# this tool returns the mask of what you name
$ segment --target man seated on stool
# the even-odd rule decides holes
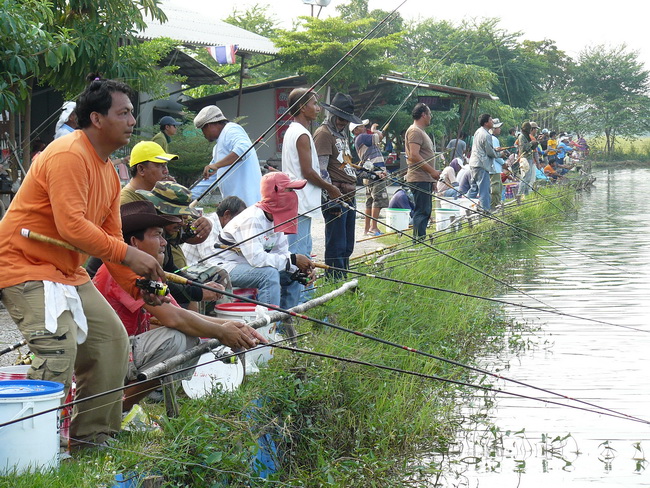
[[[293,190],[303,188],[306,184],[306,180],[291,180],[287,174],[280,172],[272,172],[265,174],[261,181],[261,201],[249,207],[231,220],[219,233],[218,244],[229,246],[237,246],[237,250],[227,250],[213,260],[229,272],[233,287],[258,289],[257,299],[261,302],[271,304],[286,309],[294,307],[298,303],[290,303],[285,289],[294,281],[299,279],[305,281],[313,279],[313,263],[306,255],[289,253],[286,234],[293,234],[297,233],[298,197]]]
[[[200,337],[216,338],[223,344],[235,349],[255,347],[259,342],[267,342],[258,332],[241,322],[208,317],[182,308],[174,301],[157,306],[148,305],[141,299],[135,300],[121,288],[103,264],[93,279],[94,284],[118,314],[130,338],[131,348],[127,384],[135,381],[138,373],[197,345]],[[162,264],[166,243],[163,237],[163,226],[179,221],[176,217],[159,215],[150,201],[135,201],[121,206],[122,229],[125,242],[130,245],[156,258]],[[154,380],[125,389],[123,410],[127,411],[137,402],[158,386],[158,382]],[[184,366],[190,366],[199,361],[197,357]]]

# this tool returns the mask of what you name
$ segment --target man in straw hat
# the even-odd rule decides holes
[[[321,175],[324,179],[331,182],[342,194],[341,199],[350,206],[355,207],[356,173],[350,164],[352,160],[350,155],[348,123],[361,124],[362,120],[354,114],[354,103],[350,95],[340,93],[336,93],[330,104],[321,104],[329,113],[328,117],[314,133],[314,141],[319,160]],[[335,200],[331,200],[322,207],[322,211],[325,221],[325,263],[330,266],[343,269],[349,269],[349,259],[354,249],[355,237],[355,212],[343,206]],[[341,272],[327,270],[327,275],[342,276]],[[329,195],[330,199],[337,197],[334,195]]]
[[[132,114],[131,88],[120,82],[95,78],[78,98],[76,108],[80,129],[51,143],[32,165],[0,226],[0,287],[4,304],[26,340],[34,356],[29,373],[30,379],[49,380],[63,383],[67,393],[74,369],[77,387],[75,401],[86,400],[74,406],[70,432],[71,449],[105,443],[109,437],[120,429],[122,392],[103,393],[123,386],[128,356],[128,338],[117,315],[93,285],[81,265],[90,254],[102,258],[113,273],[120,273],[119,284],[133,296],[139,296],[152,303],[161,303],[153,294],[142,293],[136,286],[136,274],[152,280],[165,279],[162,268],[154,257],[125,243],[122,238],[119,210],[119,179],[109,158],[110,154],[128,143],[136,122]],[[22,237],[22,228],[64,241],[85,253],[81,253]]]
[[[228,246],[239,246],[238,250],[227,250],[214,259],[220,259],[219,265],[226,269],[230,275],[233,286],[243,288],[257,288],[259,301],[287,309],[297,305],[296,297],[287,293],[287,287],[297,280],[306,281],[312,277],[313,263],[306,255],[290,253],[286,234],[295,234],[297,230],[298,198],[294,190],[304,188],[306,180],[292,180],[284,172],[270,172],[262,178],[261,186],[262,200],[235,216],[221,231],[218,238],[220,244]]]
[[[246,202],[249,206],[260,200],[259,188],[261,177],[261,172],[258,157],[249,137],[241,126],[228,120],[217,106],[210,105],[203,108],[197,115],[194,120],[195,127],[203,132],[205,138],[211,142],[216,141],[211,162],[203,170],[203,180],[193,187],[192,192],[193,198],[196,199],[219,178],[218,186],[223,198],[233,195],[237,196]],[[230,168],[245,152],[245,157],[236,163],[236,167]],[[221,178],[227,170],[228,174]]]
[[[223,344],[235,349],[255,347],[259,342],[266,342],[259,333],[242,322],[225,320],[206,316],[183,309],[174,301],[157,306],[148,305],[142,299],[135,299],[125,292],[116,282],[106,268],[102,265],[93,280],[98,289],[118,314],[130,338],[131,351],[128,372],[126,376],[127,382],[135,382],[138,373],[198,345],[200,337],[216,338]],[[128,245],[148,254],[162,264],[166,244],[163,227],[180,221],[179,217],[159,215],[150,201],[136,201],[121,206],[121,217],[124,240]],[[156,380],[126,388],[123,410],[127,411],[160,383]],[[156,319],[160,326],[151,328],[152,319]],[[184,366],[196,365],[197,357]]]

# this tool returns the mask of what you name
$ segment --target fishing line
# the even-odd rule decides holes
[[[587,405],[594,408],[587,408],[575,405],[567,404],[555,401],[521,394],[487,386],[478,385],[474,384],[419,372],[386,366],[381,364],[352,359],[304,349],[300,349],[288,346],[282,346],[278,345],[273,347],[290,351],[338,361],[360,365],[414,376],[481,390],[488,392],[498,393],[529,400],[533,400],[546,403],[621,419],[647,424],[650,424],[650,421],[591,403],[583,401],[540,388],[529,385],[481,370],[477,371],[524,386],[531,387],[537,390],[557,396],[572,401]]]
[[[342,63],[348,58],[346,65],[361,51],[358,49],[376,30],[385,25],[390,17],[394,15],[397,11],[408,0],[403,0],[396,8],[387,15],[376,25],[361,39],[331,67],[307,90],[312,91],[320,84]],[[217,183],[221,181],[232,169],[240,161],[270,132],[274,129],[284,116],[283,114],[267,129],[238,157],[236,161],[231,164],[220,177],[216,178],[214,182],[193,202],[193,206],[213,190]],[[300,101],[296,101],[288,110],[294,107]],[[353,51],[357,52],[352,56]]]

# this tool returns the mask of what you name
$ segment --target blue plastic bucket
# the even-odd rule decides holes
[[[18,473],[59,467],[58,410],[15,423],[0,428],[0,473],[7,474],[14,471]],[[60,406],[63,395],[63,384],[48,381],[30,380],[16,380],[12,381],[0,381],[0,424],[55,408]]]

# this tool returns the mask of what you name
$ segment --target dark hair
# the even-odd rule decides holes
[[[512,134],[516,132],[516,129],[515,128],[511,128],[510,130],[509,128],[509,133]]]
[[[290,92],[288,97],[289,111],[290,115],[295,117],[299,114],[301,109],[309,102],[312,97],[316,99],[316,93],[311,90],[307,88],[296,88]]]
[[[35,153],[41,151],[45,149],[46,145],[41,139],[35,139],[32,143],[31,153]]]
[[[131,178],[137,176],[138,170],[138,166],[143,165],[147,165],[151,162],[149,161],[143,161],[133,166],[129,167],[129,173]],[[155,164],[159,164],[157,163],[152,163]]]
[[[412,111],[412,116],[414,120],[419,120],[425,113],[430,112],[430,110],[428,106],[424,103],[419,103],[417,104],[416,104]]]
[[[479,124],[481,127],[485,125],[489,120],[491,117],[491,115],[486,113],[480,115],[478,120]]]
[[[160,131],[163,132],[168,125],[171,125],[169,124],[160,124]]]
[[[553,137],[557,135],[556,131],[552,131],[549,133],[549,137]]]
[[[135,237],[137,240],[142,241],[144,240],[145,233],[147,229],[141,229],[129,233],[124,235],[124,240],[126,243],[130,245],[130,243],[131,237]]]
[[[218,217],[223,217],[228,210],[233,217],[243,211],[247,206],[245,202],[240,198],[236,196],[232,195],[225,198],[220,202],[216,210]]]
[[[134,92],[127,84],[113,80],[102,80],[98,76],[88,75],[92,80],[79,97],[75,110],[77,114],[79,128],[85,128],[91,126],[90,113],[97,112],[103,115],[107,115],[112,105],[112,94],[116,92],[125,93],[129,98],[133,98]]]

